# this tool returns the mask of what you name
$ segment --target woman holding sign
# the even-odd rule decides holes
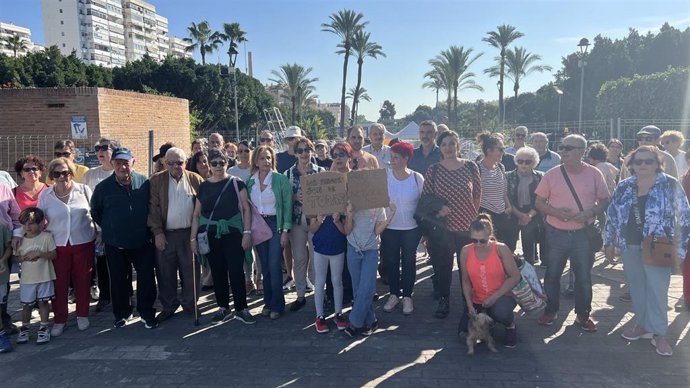
[[[276,172],[276,164],[275,151],[271,147],[262,145],[256,148],[252,155],[251,177],[247,180],[247,190],[250,195],[250,199],[273,232],[273,238],[256,246],[261,263],[264,289],[264,307],[262,311],[262,316],[268,316],[272,319],[278,319],[285,308],[285,302],[282,289],[282,247],[287,243],[289,231],[292,227],[292,217],[293,195],[290,183],[287,177]]]
[[[312,233],[303,213],[302,193],[300,176],[315,174],[326,170],[313,163],[312,159],[315,150],[312,142],[304,137],[300,137],[293,145],[294,152],[297,157],[297,162],[285,172],[291,184],[293,196],[292,228],[289,233],[289,237],[292,249],[293,259],[293,269],[297,298],[290,306],[290,311],[297,311],[306,305],[305,294],[309,284],[313,290],[313,263],[314,251],[312,243]]]
[[[416,272],[415,264],[416,256],[416,249],[421,237],[421,232],[414,218],[415,211],[424,186],[424,179],[422,175],[407,168],[408,163],[414,151],[413,147],[410,143],[400,142],[391,147],[391,153],[390,168],[387,172],[388,191],[391,202],[395,203],[398,210],[394,217],[389,215],[390,223],[381,236],[381,243],[383,247],[385,265],[387,265],[387,271],[390,295],[384,306],[384,311],[391,312],[398,304],[402,296],[402,308],[403,314],[408,315],[413,312],[412,294]],[[402,263],[402,284],[400,270]]]

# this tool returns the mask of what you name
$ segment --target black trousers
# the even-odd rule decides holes
[[[135,249],[122,249],[106,244],[105,249],[110,282],[110,297],[114,316],[116,320],[129,317],[132,313],[133,307],[130,303],[131,287],[132,289],[131,269],[133,265],[136,272],[137,284],[136,288],[137,310],[143,320],[152,320],[155,316],[154,303],[157,297],[157,290],[155,280],[155,258],[154,248],[151,243],[147,243],[143,246]]]
[[[238,312],[247,308],[245,276],[244,275],[244,251],[241,245],[242,234],[232,228],[229,234],[221,235],[220,239],[215,239],[215,232],[209,232],[209,238],[210,252],[206,255],[211,271],[213,280],[215,297],[218,306],[224,308],[229,308],[229,294],[230,288],[232,289],[235,311]],[[228,277],[231,281],[228,285]]]
[[[459,258],[462,247],[470,243],[469,232],[436,231],[429,236],[428,235],[431,260],[434,272],[433,281],[434,294],[438,297],[449,297],[452,279],[453,263],[453,258],[457,256],[458,267],[459,269]],[[459,298],[464,310],[464,296]],[[462,276],[458,276],[461,283],[462,281]]]

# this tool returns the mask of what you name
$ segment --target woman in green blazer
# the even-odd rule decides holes
[[[272,319],[278,319],[285,308],[285,302],[282,289],[282,248],[288,240],[288,232],[292,226],[293,195],[291,186],[287,177],[276,172],[276,164],[275,151],[270,146],[259,146],[252,154],[251,176],[247,182],[247,190],[250,195],[250,199],[273,232],[273,238],[256,246],[261,263],[263,279],[264,295],[264,307],[262,311],[262,316],[268,316]]]

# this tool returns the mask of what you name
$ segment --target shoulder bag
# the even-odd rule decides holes
[[[208,235],[208,224],[203,232],[197,233],[197,245],[199,254],[204,255],[208,254],[210,251],[210,247]],[[211,213],[208,219],[210,221],[212,221],[215,210],[220,201],[222,195],[225,191],[229,185],[231,180],[235,180],[233,178],[229,178],[225,185],[223,187],[216,200]]]
[[[645,236],[642,242],[642,262],[647,265],[659,267],[664,267],[675,268],[678,264],[678,260],[676,247],[673,238],[662,236]],[[643,224],[638,202],[637,188],[636,185],[633,191],[632,210],[636,225],[642,230]]]
[[[601,229],[597,219],[591,224],[585,224],[584,230],[590,245],[591,252],[597,252],[602,249],[603,245],[603,239]],[[560,168],[563,175],[564,179],[570,190],[572,195],[574,198],[580,211],[583,213],[584,209],[570,180],[564,166],[561,164]]]
[[[273,235],[273,232],[258,211],[255,205],[250,201],[248,200],[251,211],[251,236],[253,245],[255,246],[271,239]],[[242,219],[244,217],[243,210],[243,205],[240,196],[236,179],[232,178],[237,197],[239,210]]]

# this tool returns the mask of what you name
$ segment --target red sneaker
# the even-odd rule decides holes
[[[325,320],[322,316],[320,316],[315,318],[315,328],[317,332],[318,333],[326,333],[330,330]]]
[[[340,313],[335,316],[334,320],[339,331],[340,330],[344,330],[350,326],[350,324],[346,318]]]

